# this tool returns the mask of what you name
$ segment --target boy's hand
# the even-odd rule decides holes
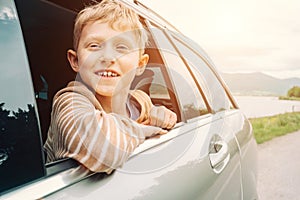
[[[177,116],[175,113],[168,109],[164,106],[153,106],[150,111],[150,114],[148,119],[141,124],[148,125],[150,125],[159,127],[167,129],[170,129],[174,127],[177,121]]]

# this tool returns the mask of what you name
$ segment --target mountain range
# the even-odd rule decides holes
[[[290,89],[294,86],[300,86],[300,78],[279,79],[259,72],[253,73],[221,73],[222,77],[231,91],[235,95],[257,95],[280,96],[286,96],[289,89]]]

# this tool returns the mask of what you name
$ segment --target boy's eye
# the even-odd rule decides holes
[[[128,52],[130,50],[129,46],[128,46],[124,44],[119,44],[116,46],[116,50],[122,52]]]
[[[91,43],[90,45],[89,43],[89,48],[94,49],[101,49],[102,47],[102,45],[97,43]]]

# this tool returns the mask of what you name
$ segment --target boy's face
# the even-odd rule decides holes
[[[111,28],[108,23],[91,22],[87,24],[82,31],[78,46],[77,52],[70,50],[68,52],[68,59],[74,71],[79,73],[83,81],[99,95],[104,96],[113,96],[114,94],[118,94],[122,91],[128,91],[131,83],[135,76],[142,73],[148,61],[148,54],[141,55],[141,53],[135,35],[133,31],[117,31]]]

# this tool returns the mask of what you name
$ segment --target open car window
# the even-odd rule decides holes
[[[16,4],[21,24],[26,49],[30,66],[30,70],[34,87],[33,89],[35,94],[37,105],[42,136],[42,142],[46,141],[48,129],[50,124],[52,104],[53,97],[57,91],[66,86],[68,82],[75,80],[76,75],[72,70],[67,60],[66,55],[67,50],[73,48],[73,25],[77,13],[86,2],[77,3],[77,0],[74,4],[67,1],[57,1],[33,0],[29,2],[25,2],[21,0],[16,0]],[[141,89],[149,95],[155,105],[161,105],[165,106],[177,114],[178,122],[181,122],[181,115],[176,96],[173,87],[170,76],[162,59],[154,41],[151,40],[145,52],[150,55],[150,60],[147,66],[145,73],[136,79],[132,86],[132,89]]]

